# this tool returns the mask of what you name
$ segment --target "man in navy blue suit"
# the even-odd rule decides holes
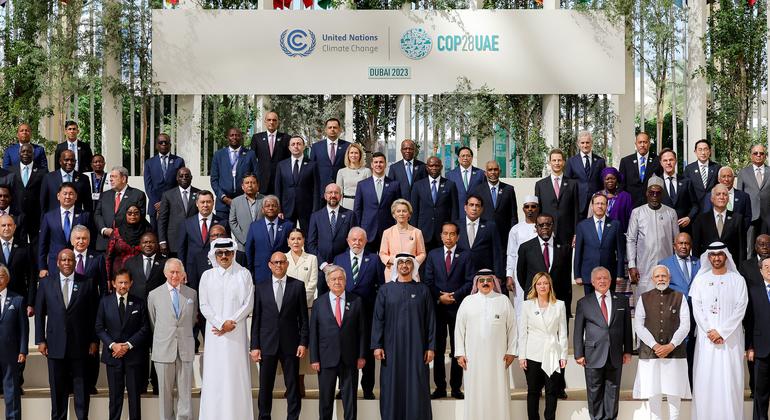
[[[51,419],[56,420],[66,420],[68,410],[68,387],[72,383],[77,419],[83,420],[88,418],[90,396],[85,385],[85,361],[88,354],[97,354],[97,339],[94,328],[98,302],[98,294],[95,286],[89,280],[75,272],[75,255],[71,249],[63,249],[57,256],[58,271],[51,274],[40,282],[36,303],[35,332],[35,341],[41,354],[47,358],[51,399]]]
[[[37,261],[40,279],[44,278],[51,272],[55,271],[57,264],[57,255],[62,249],[71,248],[70,239],[72,228],[78,225],[91,226],[90,213],[76,210],[75,205],[78,194],[73,183],[62,183],[57,194],[59,206],[52,210],[45,213],[42,218],[39,239],[38,257]]]
[[[44,178],[41,186],[39,207],[45,212],[55,209],[58,205],[56,196],[60,185],[65,182],[70,182],[74,184],[77,190],[78,196],[77,200],[75,204],[77,209],[92,212],[93,210],[93,204],[90,192],[90,185],[86,176],[74,170],[75,156],[72,151],[66,150],[60,154],[60,168],[53,172],[47,173]]]
[[[330,118],[325,123],[325,128],[326,140],[322,140],[312,144],[310,154],[310,160],[316,162],[319,178],[320,186],[325,188],[327,184],[335,182],[338,170],[344,167],[344,158],[349,142],[339,138],[341,131],[341,124],[339,120],[335,118]]]
[[[485,182],[475,188],[471,194],[479,196],[482,200],[483,206],[482,218],[494,221],[500,234],[503,251],[507,249],[508,237],[511,228],[518,223],[518,210],[516,202],[516,194],[513,186],[500,181],[500,164],[495,160],[488,160],[485,165],[485,170],[486,178]]]
[[[342,252],[347,247],[346,238],[351,228],[358,225],[357,219],[353,211],[342,207],[340,203],[342,193],[339,185],[333,183],[326,186],[324,196],[327,205],[313,213],[310,218],[306,248],[307,252],[317,257],[320,270],[322,271],[325,265],[332,262],[335,256]],[[319,275],[318,294],[327,292],[322,272]]]
[[[264,123],[266,131],[256,133],[252,136],[250,147],[255,153],[259,165],[258,179],[260,187],[259,193],[264,195],[275,194],[274,185],[275,187],[276,172],[278,163],[291,156],[289,148],[290,137],[288,133],[277,132],[280,125],[279,117],[276,112],[270,111],[265,114],[264,119]]]
[[[112,282],[114,293],[104,296],[99,303],[95,324],[96,334],[103,344],[102,361],[106,366],[109,389],[109,420],[119,420],[121,417],[125,388],[128,395],[129,419],[141,419],[141,396],[143,375],[151,333],[145,300],[128,294],[132,284],[131,274],[126,268],[118,270]]]
[[[17,129],[17,137],[18,143],[10,144],[5,150],[3,158],[3,168],[7,169],[20,163],[20,147],[24,144],[30,143],[31,140],[32,130],[30,125],[26,123],[21,123]],[[36,144],[32,144],[33,148],[33,153],[34,165],[43,169],[46,173],[48,170],[48,166],[46,154],[44,148]]]
[[[689,178],[677,175],[676,171],[677,161],[676,153],[671,149],[667,148],[662,150],[659,156],[660,164],[663,172],[661,176],[664,182],[663,195],[662,203],[674,209],[677,214],[680,231],[685,231],[690,232],[692,222],[698,214],[700,204],[696,200],[691,180]]]
[[[410,139],[406,139],[401,142],[400,152],[401,150],[402,159],[392,164],[388,170],[388,177],[398,182],[401,188],[401,197],[410,201],[412,189],[416,181],[427,177],[426,163],[414,158],[417,150],[416,143]]]
[[[304,156],[305,140],[300,136],[293,136],[289,141],[290,157],[278,163],[275,176],[275,194],[280,200],[285,218],[293,222],[304,230],[308,228],[310,216],[320,206],[318,198],[320,194],[319,180],[317,170],[317,163],[310,160]]]
[[[734,188],[734,183],[735,175],[733,170],[728,166],[724,166],[719,169],[718,174],[718,183],[724,185],[728,188],[728,204],[727,209],[735,213],[739,213],[743,215],[743,227],[749,227],[753,216],[751,202],[752,198],[745,192]],[[712,191],[709,191],[704,198],[703,202],[699,204],[702,209],[702,213],[707,213],[714,210],[711,200]]]
[[[177,182],[176,177],[178,169],[185,166],[184,159],[174,154],[170,153],[171,147],[171,140],[169,135],[165,133],[161,133],[157,136],[156,143],[156,149],[158,154],[145,161],[144,172],[144,186],[148,200],[148,210],[153,228],[157,231],[157,221],[160,208],[160,203],[164,192],[177,186]]]
[[[465,217],[457,220],[455,224],[459,227],[457,244],[460,249],[470,251],[473,272],[483,269],[491,269],[498,278],[505,278],[505,271],[506,257],[498,229],[494,221],[482,218],[483,208],[483,201],[478,195],[467,195],[464,207]]]
[[[446,173],[446,178],[454,182],[457,189],[457,200],[459,212],[459,219],[465,216],[464,206],[467,195],[477,187],[485,182],[485,172],[481,169],[472,165],[473,157],[473,152],[468,146],[462,146],[457,151],[458,161],[459,165]]]
[[[369,348],[371,326],[377,290],[384,284],[384,266],[376,253],[366,251],[367,236],[365,231],[359,227],[353,227],[348,234],[347,239],[348,249],[334,257],[333,265],[344,268],[346,275],[346,291],[354,294],[362,299],[364,324],[367,332],[365,339],[365,348]],[[361,385],[363,392],[364,399],[371,400],[375,399],[373,391],[375,380],[375,368],[373,352],[367,351],[364,357],[366,363],[362,370]]]
[[[411,202],[413,207],[412,223],[422,232],[427,250],[431,250],[442,245],[440,236],[443,223],[456,220],[458,216],[457,188],[454,182],[441,176],[441,172],[443,165],[438,157],[433,156],[427,159],[427,177],[415,182],[412,192]]]
[[[258,284],[267,281],[270,275],[270,269],[267,263],[270,256],[275,252],[288,252],[289,248],[287,238],[294,225],[290,220],[278,218],[281,209],[279,199],[273,195],[267,195],[262,202],[262,210],[264,217],[256,220],[250,225],[245,245],[249,271],[251,271],[254,283]]]
[[[463,372],[454,356],[455,346],[455,325],[458,309],[463,299],[472,291],[473,263],[471,259],[471,252],[463,250],[457,246],[460,230],[457,224],[452,222],[447,222],[442,225],[441,238],[444,245],[429,252],[425,262],[424,284],[430,288],[436,306],[436,349],[446,349],[447,329],[450,342],[450,375],[451,397],[462,400],[465,396],[461,390]],[[434,399],[447,397],[446,378],[444,358],[444,351],[438,351],[434,360],[434,381],[437,387],[430,397]]]
[[[10,420],[21,420],[21,398],[20,367],[25,363],[28,351],[29,322],[27,318],[26,303],[25,297],[8,289],[11,275],[5,265],[0,264],[0,375],[5,405],[5,419]]]
[[[588,281],[591,277],[591,270],[598,266],[606,267],[610,273],[611,281],[621,280],[624,273],[624,262],[625,238],[620,229],[620,223],[606,216],[608,200],[606,196],[601,194],[595,194],[591,200],[592,217],[580,221],[576,228],[575,252],[574,257],[574,272],[576,284],[583,284],[586,295],[590,295],[594,289],[592,284]],[[610,289],[614,289],[613,284]]]
[[[184,225],[184,234],[181,243],[179,255],[187,267],[194,262],[193,260],[209,242],[209,232],[213,224],[220,224],[218,215],[212,214],[214,203],[214,195],[209,191],[203,190],[198,192],[196,202],[198,213],[186,219]]]
[[[353,209],[360,226],[366,231],[368,240],[367,247],[369,251],[375,252],[379,249],[382,233],[386,229],[394,225],[395,221],[391,213],[391,205],[396,199],[401,198],[401,187],[397,182],[385,176],[386,156],[380,152],[374,152],[372,156],[371,164],[372,176],[359,182],[356,191]]]
[[[14,181],[13,183],[14,189],[13,195],[16,206],[24,216],[25,221],[24,225],[18,225],[20,231],[19,238],[29,244],[36,252],[38,244],[38,238],[40,227],[40,221],[42,212],[39,200],[43,180],[47,171],[46,169],[36,166],[33,160],[33,156],[34,150],[32,144],[26,142],[20,149],[21,162],[7,169],[12,173]]]
[[[228,221],[229,207],[233,198],[243,194],[241,183],[244,174],[248,172],[257,173],[258,169],[257,160],[253,151],[242,147],[243,134],[239,128],[230,128],[227,133],[228,146],[217,151],[212,158],[210,177],[211,186],[216,196],[216,212],[219,220]]]
[[[357,418],[357,396],[358,370],[366,366],[365,354],[371,353],[366,346],[366,329],[362,300],[355,294],[346,292],[346,272],[341,266],[329,265],[326,269],[326,282],[330,291],[321,295],[315,300],[311,314],[309,330],[310,357],[311,367],[319,373],[319,420],[332,420],[335,390],[338,377],[341,379],[340,383],[345,419],[352,420]]]
[[[297,420],[300,414],[301,402],[298,384],[299,368],[299,359],[305,357],[308,345],[308,316],[305,287],[303,282],[286,275],[288,264],[287,256],[281,252],[275,252],[270,256],[269,265],[272,274],[269,281],[264,281],[256,285],[252,323],[250,349],[250,355],[253,362],[260,363],[258,405],[260,418],[270,418],[273,399],[272,395],[278,362],[282,365],[287,398],[287,420]]]
[[[587,213],[587,209],[590,204],[589,202],[594,193],[603,189],[603,182],[600,176],[602,171],[606,166],[606,162],[604,158],[592,152],[593,142],[591,131],[581,131],[578,135],[577,141],[579,150],[578,154],[568,158],[565,176],[567,178],[576,180],[578,183],[579,205],[580,213],[581,218],[585,218]]]
[[[78,139],[79,127],[77,122],[71,120],[65,122],[65,141],[57,144],[54,156],[54,170],[60,169],[60,154],[65,150],[70,150],[76,155],[75,170],[81,173],[87,172],[92,170],[91,160],[93,155],[89,144]]]

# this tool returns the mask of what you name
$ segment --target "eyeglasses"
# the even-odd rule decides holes
[[[549,222],[545,222],[547,223],[542,223],[536,224],[536,227],[539,228],[543,228],[552,227],[553,225],[553,223]]]
[[[752,152],[752,155],[757,156],[762,156],[766,154],[765,152]]]
[[[523,208],[526,209],[535,209],[539,206],[537,205],[524,205]]]
[[[220,251],[217,251],[215,252],[215,256],[220,257],[225,256],[229,256],[233,255],[234,252],[230,250],[224,250]]]
[[[288,260],[279,260],[275,261],[271,261],[269,262],[273,264],[276,265],[288,264]]]
[[[171,143],[168,141],[158,141],[157,144],[162,145],[167,145]]]
[[[482,284],[489,283],[494,283],[494,279],[492,278],[479,278],[477,282]]]

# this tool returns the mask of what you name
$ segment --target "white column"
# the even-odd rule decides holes
[[[688,115],[688,142],[685,146],[688,162],[695,161],[693,146],[698,139],[706,138],[707,130],[706,104],[708,92],[708,88],[705,78],[696,71],[706,65],[703,41],[706,29],[707,9],[705,2],[695,1],[689,3],[688,40],[688,48],[687,67],[689,76],[688,83],[687,111]]]
[[[191,171],[194,178],[201,175],[201,129],[202,107],[202,95],[179,95],[177,98],[177,152],[181,157],[185,159],[186,165]]]
[[[354,118],[353,95],[346,95],[345,100],[344,131],[343,138],[351,142],[355,142],[354,124],[353,122]]]
[[[627,48],[625,64],[625,95],[612,95],[613,106],[616,118],[613,130],[613,137],[612,148],[613,160],[612,164],[617,167],[622,157],[633,152],[634,148],[634,130],[635,124],[634,120],[635,108],[635,82],[634,78],[635,74],[633,52]]]
[[[255,132],[260,132],[265,130],[264,125],[264,114],[268,111],[267,107],[270,106],[269,101],[267,96],[263,95],[257,95],[256,97],[255,106],[256,110],[255,115]],[[281,117],[279,115],[279,120]]]
[[[411,95],[399,95],[397,98],[396,108],[397,106],[396,127],[396,156],[399,156],[399,153],[402,141],[406,139],[412,139],[412,99]]]
[[[122,153],[122,98],[116,96],[111,93],[107,83],[103,83],[102,88],[102,135],[101,152],[105,158],[105,165],[107,171],[115,166],[123,166]],[[119,58],[114,55],[105,53],[104,57],[103,76],[104,81],[109,78],[120,79],[121,75]],[[112,37],[115,34],[105,34]],[[118,0],[108,0],[113,2]]]
[[[543,123],[542,127],[546,145],[549,149],[559,147],[559,118],[560,114],[559,107],[559,94],[555,95],[542,95],[542,101]],[[543,10],[555,10],[560,8],[560,4],[559,0],[543,0]]]

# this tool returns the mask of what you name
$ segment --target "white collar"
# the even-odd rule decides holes
[[[125,195],[125,193],[128,187],[128,184],[126,184],[122,190],[115,192],[121,195],[121,197],[124,197]]]
[[[65,208],[60,206],[60,216],[64,216],[65,211],[69,211],[70,215],[70,216],[74,216],[74,206],[73,206],[69,208]]]
[[[594,214],[593,218],[594,220],[594,224],[595,224],[600,221],[604,224],[606,225],[606,215],[603,217],[599,219],[598,220]]]
[[[73,168],[73,171],[69,173],[68,173],[62,168],[59,169],[60,173],[62,176],[63,177],[68,175],[72,177],[74,181],[75,170]]]
[[[0,238],[0,245],[5,245],[3,244],[8,243],[11,248],[13,245],[13,238],[10,239],[6,241],[6,240]]]
[[[125,295],[120,295],[120,294],[116,292],[116,299],[118,302],[119,303],[121,297],[125,298],[125,302],[128,302],[128,295],[130,294],[126,293]]]
[[[360,261],[362,260],[364,251],[362,250],[360,254],[356,254],[351,248],[349,252],[349,254],[351,259],[351,261],[353,257],[357,257],[359,260]]]
[[[373,181],[376,184],[378,180],[380,180],[384,182],[385,175],[379,176],[379,177],[374,174],[372,175]]]
[[[448,248],[445,246],[443,246],[444,250],[444,254],[445,256],[447,252],[450,252],[453,256],[457,247],[456,243],[452,248]]]
[[[439,182],[440,180],[440,176],[435,178],[434,178],[429,175],[428,174],[428,179],[429,179],[431,184],[435,181],[441,183]]]
[[[474,225],[479,225],[480,223],[480,218],[478,218],[474,221],[470,219],[470,218],[466,216],[466,226],[472,223],[474,223]]]
[[[69,276],[64,276],[61,272],[59,273],[60,281],[61,282],[66,280],[70,280],[74,281],[74,270],[73,273]]]
[[[498,182],[495,184],[493,184],[487,180],[488,185],[491,191],[491,188],[497,188],[499,192],[500,189],[501,191],[501,183],[498,179]]]
[[[717,211],[717,209],[715,208],[713,208],[713,213],[716,221],[717,216],[721,214],[722,216],[723,214],[723,222],[726,222],[726,216],[727,209],[726,209],[722,212]]]
[[[644,158],[646,162],[647,160],[648,162],[649,150],[646,155],[641,155],[637,150],[636,154],[637,156],[637,160],[641,160],[641,158]]]
[[[331,303],[334,304],[336,303],[336,299],[337,297],[333,292],[329,291],[329,295]],[[344,290],[343,290],[342,294],[339,297],[342,303],[346,301],[346,294]]]
[[[242,147],[243,146],[238,146],[238,147],[234,149],[230,146],[228,144],[227,148],[229,149],[229,153],[233,153],[234,152],[239,153]]]
[[[544,243],[548,243],[549,247],[553,247],[553,242],[554,244],[553,238],[553,234],[549,239],[548,241],[544,241],[540,236],[537,236],[538,239],[540,243],[540,247],[542,247]]]
[[[166,284],[168,291],[171,292],[176,289],[178,293],[179,292],[181,291],[181,284],[177,287],[176,288],[174,287],[167,281]]]
[[[327,213],[329,214],[333,211],[334,211],[338,214],[337,215],[341,212],[339,211],[341,207],[339,204],[338,206],[333,208],[327,204],[326,209],[327,207]]]
[[[599,292],[595,290],[595,292],[594,292],[597,299],[597,300],[601,301],[602,294]],[[603,294],[607,297],[605,298],[611,298],[611,291],[609,290],[608,290]]]
[[[191,186],[186,189],[185,189],[180,186],[178,187],[180,192],[180,193],[187,192],[188,192],[188,196],[191,192]]]
[[[78,256],[81,255],[82,255],[84,260],[88,257],[87,256],[88,249],[87,249],[81,253],[75,250],[72,251],[75,253],[75,260],[77,261]]]
[[[272,280],[272,284],[275,285],[279,280],[283,282],[284,283],[286,283],[287,279],[287,277],[285,274],[283,277],[279,279],[273,276],[271,276]]]
[[[333,145],[331,144],[337,145],[340,139],[339,138],[335,140],[334,141],[328,138],[327,139],[327,145]]]

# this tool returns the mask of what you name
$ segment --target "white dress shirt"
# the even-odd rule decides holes
[[[613,299],[610,290],[607,290],[605,294],[605,303],[607,308],[608,318],[608,324],[612,321],[612,301]],[[595,294],[600,310],[601,308],[602,294],[595,290]]]
[[[60,207],[60,216],[62,227],[63,229],[65,217],[65,212],[68,211],[69,213],[67,217],[69,218],[70,226],[71,230],[74,226],[74,205],[73,207],[67,208]],[[67,238],[67,242],[69,242],[69,238]]]
[[[64,275],[60,273],[60,288],[61,290],[64,285],[65,278],[69,281],[68,293],[68,297],[67,302],[71,302],[71,298],[73,290],[74,284],[74,273],[69,276],[64,276]]]
[[[339,296],[340,300],[340,317],[341,321],[344,318],[346,299],[345,291]],[[331,306],[332,314],[335,314],[336,308],[336,303],[337,297],[334,293],[330,292],[328,293],[329,297]]]
[[[553,264],[554,260],[554,239],[552,235],[547,242],[542,240],[542,238],[538,236],[539,246],[540,251],[542,255],[542,253],[544,246],[545,243],[548,243],[549,257],[550,266],[546,267],[547,271],[549,271]]]

